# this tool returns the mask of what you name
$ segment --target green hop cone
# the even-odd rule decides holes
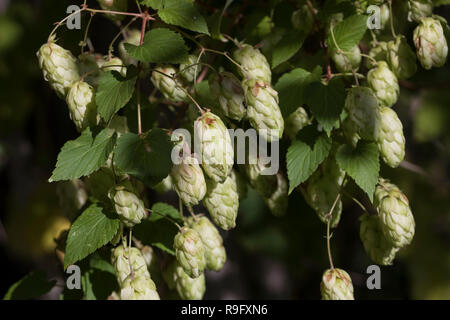
[[[179,71],[180,69],[180,74],[187,82],[192,83],[198,74],[201,67],[201,66],[197,61],[197,56],[190,54],[192,55],[189,55],[186,62],[181,64],[180,63]]]
[[[196,147],[196,153],[201,155],[201,164],[207,176],[216,182],[223,182],[230,175],[234,161],[234,150],[231,142],[231,138],[227,129],[221,119],[211,112],[206,112],[194,122],[194,129],[195,139],[200,143]]]
[[[369,140],[375,140],[378,132],[379,122],[379,114],[378,101],[376,96],[372,89],[365,87],[354,87],[349,90],[347,96],[345,105],[349,113],[349,116],[357,128],[357,133],[363,138]]]
[[[446,63],[448,51],[447,41],[440,21],[432,18],[424,18],[414,31],[413,36],[414,42],[416,49],[417,56],[423,67],[428,70],[434,67],[441,67]]]
[[[450,42],[450,27],[447,22],[447,21],[444,17],[437,15],[433,14],[432,17],[440,23],[443,29],[443,31],[448,45]]]
[[[422,19],[431,16],[433,11],[433,1],[431,0],[408,0],[408,20],[410,21],[414,21],[418,23],[420,23]]]
[[[152,279],[148,276],[135,276],[134,278],[130,278],[126,279],[122,287],[120,292],[120,296],[121,300],[160,300],[159,295],[156,290],[156,286]]]
[[[114,267],[119,286],[123,287],[126,280],[131,278],[131,274],[130,265],[131,263],[131,268],[135,277],[143,277],[147,276],[150,277],[145,260],[140,250],[134,247],[128,248],[121,245],[112,250],[111,261]]]
[[[304,34],[309,34],[313,28],[314,18],[313,12],[310,9],[305,3],[301,8],[293,12],[291,16],[291,22],[294,28],[295,29],[299,31],[306,33]]]
[[[153,84],[164,96],[167,99],[174,102],[188,102],[188,97],[186,93],[183,89],[183,84],[179,80],[175,80],[169,77],[176,75],[177,71],[173,67],[167,66],[162,66],[154,68],[157,70],[152,72],[151,80]]]
[[[409,206],[409,202],[407,198],[397,186],[384,179],[380,178],[375,191],[374,205],[377,210],[382,231],[387,240],[395,247],[401,248],[411,243],[415,232],[415,221]]]
[[[341,53],[335,50],[331,50],[330,55],[335,64],[338,71],[342,73],[346,73],[358,70],[360,66],[362,58],[360,49],[358,45],[357,45],[352,48],[349,52]]]
[[[177,262],[175,270],[175,288],[181,299],[186,300],[200,300],[203,298],[206,288],[205,277],[203,273],[197,278],[191,278]]]
[[[238,71],[241,76],[245,78],[249,78],[262,81],[267,83],[271,83],[271,71],[270,66],[265,56],[257,49],[247,44],[242,44],[240,48],[236,49],[233,53],[234,58],[241,66],[246,72],[245,74],[239,67]]]
[[[87,83],[82,81],[78,81],[73,84],[68,93],[66,99],[70,113],[70,117],[75,124],[79,133],[88,127],[97,125],[97,108],[95,100],[95,92],[94,88]]]
[[[274,174],[269,174],[267,165],[263,162],[261,158],[249,156],[249,158],[245,165],[246,174],[251,186],[264,198],[268,198],[275,192],[277,184],[277,178]]]
[[[324,223],[328,223],[328,215],[339,193],[345,174],[338,166],[334,158],[331,158],[326,160],[318,170],[308,179],[308,183],[306,188],[302,189],[305,200],[316,213],[321,221]],[[342,201],[339,199],[335,206],[331,216],[330,226],[333,228],[337,227],[338,223],[339,223],[342,211]]]
[[[222,184],[208,179],[207,182],[207,192],[203,200],[203,204],[207,209],[211,217],[215,224],[224,230],[228,230],[234,228],[236,224],[236,218],[238,213],[239,201],[239,197],[237,191],[237,187],[236,183],[230,175]]]
[[[86,204],[88,197],[83,181],[79,179],[73,179],[75,180],[62,181],[58,182],[56,191],[58,196],[60,205],[67,217],[71,218],[75,218],[78,211]]]
[[[387,241],[382,232],[380,225],[378,216],[370,215],[366,213],[360,217],[360,237],[366,252],[372,261],[380,265],[392,265],[392,263],[395,258],[395,256],[399,249],[393,246]]]
[[[286,213],[288,205],[288,182],[284,176],[280,172],[276,176],[277,180],[277,184],[275,190],[270,197],[265,199],[265,202],[274,216],[282,216]]]
[[[322,300],[354,300],[352,280],[351,279],[347,272],[341,269],[335,268],[333,269],[329,269],[325,271],[322,277],[322,281],[320,286],[321,292]]]
[[[356,124],[354,123],[350,117],[348,117],[343,121],[342,125],[342,129],[344,134],[344,138],[354,147],[356,147],[358,142],[360,139],[360,137],[358,133],[358,129]]]
[[[187,225],[194,230],[199,234],[205,249],[206,269],[217,271],[221,270],[226,260],[226,252],[224,247],[222,238],[219,233],[217,229],[210,221],[207,217],[202,216],[197,218],[191,217],[187,220]]]
[[[75,57],[71,53],[55,43],[53,39],[49,39],[49,41],[41,46],[36,54],[38,58],[40,67],[43,73],[44,79],[49,82],[50,86],[57,94],[60,98],[65,99],[67,93],[74,83],[80,80],[80,76],[78,72],[78,68]]]
[[[102,71],[99,67],[103,60],[101,55],[97,54],[93,54],[85,52],[85,53],[79,55],[77,60],[78,72],[79,70],[79,75],[84,76],[84,81],[91,85],[95,88],[98,87],[100,76],[102,75]]]
[[[128,9],[128,0],[97,0],[100,6],[103,10],[113,11],[126,12]],[[112,20],[119,21],[124,19],[125,15],[107,13],[106,16]]]
[[[290,114],[286,120],[285,125],[285,133],[291,140],[295,140],[295,138],[298,132],[304,127],[310,124],[311,121],[306,111],[303,107],[300,107]]]
[[[204,197],[207,189],[204,174],[196,158],[186,156],[180,164],[175,164],[172,168],[171,175],[173,186],[178,195],[186,206],[191,207],[198,204]]]
[[[241,173],[236,170],[232,170],[231,174],[231,178],[235,181],[237,188],[238,198],[239,200],[244,199],[247,197],[248,190],[247,183],[247,182]]]
[[[379,112],[380,118],[380,122],[379,131],[377,137],[377,142],[383,161],[388,165],[393,168],[397,167],[404,158],[405,154],[405,138],[403,132],[403,128],[402,124],[394,110],[386,107],[381,107]]]
[[[210,88],[212,97],[218,100],[222,113],[228,118],[239,121],[246,115],[246,110],[244,104],[245,97],[244,96],[244,91],[238,79],[232,74],[227,72],[223,72],[210,78],[209,81]]]
[[[178,262],[185,272],[192,278],[198,278],[202,274],[204,270],[206,265],[205,250],[203,243],[200,236],[198,232],[192,229],[187,227],[183,227],[178,234],[174,237],[174,248],[176,252],[176,258]]]
[[[370,51],[369,52],[369,56],[375,60],[376,61],[387,61],[388,57],[388,44],[389,43],[380,41],[380,42],[375,43],[371,43],[372,47]],[[366,65],[368,69],[375,67],[376,65],[373,60],[368,58],[366,61]]]
[[[253,79],[243,80],[243,86],[245,94],[245,99],[247,106],[247,117],[252,127],[256,129],[261,136],[269,142],[279,140],[282,136],[284,129],[284,121],[278,104],[279,102],[278,93],[267,83]]]
[[[393,40],[388,42],[387,47],[387,60],[392,70],[398,79],[407,79],[412,77],[416,73],[417,69],[416,56],[414,52],[408,44],[406,39],[403,35],[399,35]]]
[[[120,58],[116,57],[112,57],[112,58],[101,63],[102,72],[115,71],[119,73],[124,77],[126,76],[127,70],[127,69],[123,62]]]
[[[390,21],[390,14],[389,5],[387,4],[382,4],[380,7],[380,20],[381,30],[384,30],[389,23]]]
[[[369,85],[377,96],[378,101],[381,106],[391,107],[393,105],[397,102],[400,90],[399,86],[398,81],[395,75],[389,68],[388,64],[384,61],[379,61],[376,67],[372,69],[368,72],[367,79]]]
[[[119,216],[121,220],[126,226],[131,228],[135,225],[140,223],[142,219],[146,216],[146,210],[145,212],[144,202],[137,196],[136,191],[129,181],[126,181],[119,184],[114,187],[109,191],[108,195],[110,199],[114,205],[115,210]]]

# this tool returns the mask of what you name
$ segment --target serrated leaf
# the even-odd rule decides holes
[[[280,101],[280,108],[284,117],[286,117],[305,102],[305,97],[304,93],[305,89],[309,83],[320,80],[322,71],[321,67],[317,66],[312,73],[300,68],[295,69],[290,72],[283,75],[278,81],[275,86],[275,90],[278,92]]]
[[[134,90],[137,77],[137,70],[132,66],[130,66],[126,77],[123,77],[120,73],[113,71],[106,72],[101,75],[98,89],[96,93],[96,103],[98,107],[98,112],[103,119],[108,122],[116,112],[126,105],[133,95]]]
[[[158,13],[159,17],[166,23],[182,27],[192,31],[203,33],[209,35],[208,27],[204,18],[198,11],[194,5],[193,1],[189,0],[165,0],[162,7],[159,8]]]
[[[144,220],[141,224],[134,227],[133,234],[145,245],[150,245],[158,248],[172,255],[175,255],[175,252],[173,248],[173,242],[174,238],[178,231],[178,229],[172,222],[165,219],[161,219],[157,221]]]
[[[292,57],[299,51],[302,46],[305,39],[306,38],[304,33],[293,31],[286,34],[276,45],[273,50],[272,55],[272,68],[276,67],[283,62],[287,61]]]
[[[137,46],[125,43],[125,50],[134,58],[141,61],[153,63],[183,63],[187,58],[188,50],[181,35],[175,32],[165,28],[157,28],[149,31],[145,34],[142,46]]]
[[[33,271],[12,285],[4,296],[2,300],[27,300],[34,299],[38,298],[47,293],[55,286],[56,280],[49,281],[47,278],[45,273],[41,271]]]
[[[151,209],[151,213],[150,218],[151,221],[156,221],[162,219],[166,216],[175,220],[179,222],[182,222],[182,218],[178,210],[174,207],[166,203],[158,202],[153,205]]]
[[[317,130],[311,125],[302,129],[297,137],[288,149],[286,158],[287,164],[287,170],[289,181],[289,193],[291,193],[298,185],[307,180],[328,155],[331,149],[331,140],[324,134],[317,134]]]
[[[151,130],[149,134],[144,137],[131,133],[124,134],[118,139],[117,146],[115,150],[115,162],[119,169],[135,177],[144,182],[147,186],[152,187],[164,179],[169,173],[172,167],[171,153],[172,145],[167,134],[163,130],[155,128]]]
[[[119,227],[119,219],[114,215],[106,211],[101,207],[96,204],[92,204],[77,218],[70,228],[67,241],[64,262],[64,268],[86,257],[109,242],[114,236],[116,234]]]
[[[116,135],[112,129],[104,129],[95,136],[94,136],[89,127],[82,132],[81,136],[74,140],[66,142],[62,148],[58,156],[56,167],[53,172],[49,182],[64,180],[71,180],[88,175],[100,168],[106,161],[114,146],[116,138]]]
[[[349,51],[356,45],[360,42],[364,35],[367,29],[367,21],[368,17],[363,15],[354,15],[349,17],[335,26],[333,30],[335,40],[340,49],[344,51]],[[327,41],[330,48],[337,49],[333,40],[331,31]]]
[[[354,179],[357,185],[367,193],[371,201],[373,201],[373,196],[378,179],[380,166],[379,161],[379,153],[377,145],[374,143],[361,142],[354,148],[350,145],[343,145],[339,147],[336,156],[336,160],[340,168],[345,171],[348,175]]]
[[[320,82],[315,82],[310,84],[307,89],[308,94],[306,98],[306,103],[309,107],[314,115],[325,130],[329,134],[337,122],[345,104],[346,93],[344,84],[338,79],[332,79],[328,85],[325,85]]]
[[[152,8],[156,10],[160,9],[163,5],[165,0],[140,0],[140,3],[148,7]]]

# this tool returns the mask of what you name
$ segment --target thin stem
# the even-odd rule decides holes
[[[390,19],[391,31],[394,38],[396,38],[397,37],[395,32],[393,20],[392,2],[392,0],[388,0],[389,7],[390,13]]]
[[[97,9],[93,9],[85,7],[84,11],[85,10],[90,12],[106,14],[122,15],[138,17],[142,17],[142,14],[140,13],[134,13],[117,11],[103,10]],[[83,11],[83,8],[82,9]]]
[[[131,251],[132,233],[132,229],[130,229],[129,231],[129,235],[128,252],[128,257],[130,269],[130,274],[132,280],[134,278],[134,274],[132,266],[131,257]]]
[[[241,69],[246,76],[247,78],[248,76],[248,72],[237,62],[231,58],[228,54],[229,53],[219,51],[212,49],[207,48],[203,48],[204,51],[206,51],[222,55],[224,56],[231,62]]]
[[[378,63],[377,60],[370,56],[371,55],[368,55],[361,53],[359,54],[363,57],[365,57],[371,60],[374,64],[375,65],[379,64]]]
[[[361,202],[351,195],[344,190],[343,189],[343,194],[345,195],[356,203],[363,211],[368,213],[369,211],[367,209]]]
[[[123,35],[124,30],[128,29],[129,26],[138,19],[137,17],[133,17],[124,27],[120,29],[120,30],[117,34],[112,40],[110,43],[108,51],[108,57],[111,58],[112,56],[113,47],[115,42],[119,38],[122,33]]]
[[[183,218],[183,204],[181,198],[179,198],[179,208],[180,214]]]
[[[166,215],[164,215],[158,212],[154,211],[150,209],[146,209],[146,210],[151,212],[152,214],[156,214],[162,217],[163,218],[164,218],[171,222],[175,225],[180,229],[182,228],[174,219]]]
[[[95,14],[96,13],[91,13],[86,29],[84,35],[83,41],[81,47],[81,54],[83,54],[84,50],[84,48],[86,45],[87,38],[89,29],[93,18]]]
[[[71,17],[74,15],[78,14],[84,10],[86,10],[86,8],[85,6],[80,9],[72,13],[64,18],[64,19],[57,23],[53,30],[51,32],[48,38],[48,40],[49,42],[51,38],[58,28]]]
[[[142,69],[142,65],[140,61],[138,63],[138,77],[136,85],[137,105],[137,112],[138,130],[138,134],[141,135],[142,133],[141,111],[141,105],[140,84],[140,74]],[[142,46],[143,42],[146,25],[147,20],[147,16],[146,14],[142,20],[141,31],[140,44],[138,45]]]
[[[190,214],[194,219],[196,222],[198,219],[198,218],[195,214],[192,208],[193,207],[187,206],[187,208]]]
[[[194,73],[194,84],[197,83],[197,79],[198,65],[200,62],[200,60],[205,51],[202,49],[200,52],[199,56],[197,58]]]

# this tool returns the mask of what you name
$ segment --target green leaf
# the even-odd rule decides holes
[[[313,114],[328,134],[329,134],[337,122],[345,104],[346,93],[344,84],[338,79],[332,79],[327,86],[318,81],[310,84],[307,89],[308,94],[306,98],[306,103],[310,108]]]
[[[450,5],[450,0],[435,0],[434,2],[434,6],[446,5]]]
[[[367,21],[368,17],[363,15],[354,15],[337,24],[333,31],[336,42],[341,50],[345,51],[349,51],[356,45],[360,42],[364,35],[367,29]],[[329,47],[336,50],[337,49],[333,40],[331,32],[328,38],[328,43]]]
[[[278,81],[275,86],[275,90],[278,92],[280,101],[280,108],[284,117],[287,117],[291,113],[304,104],[305,97],[304,96],[305,89],[309,83],[320,80],[322,71],[320,67],[316,67],[312,73],[300,68],[295,69],[288,73],[285,73]]]
[[[47,293],[55,286],[56,280],[48,281],[45,273],[41,271],[35,271],[30,273],[15,283],[9,288],[7,292],[3,298],[3,300],[25,300],[34,299],[38,298]]]
[[[71,180],[88,175],[100,168],[106,161],[114,146],[116,138],[116,135],[114,131],[110,129],[104,129],[95,136],[94,136],[89,127],[82,132],[81,136],[74,140],[66,142],[59,153],[56,166],[48,182],[63,180]]]
[[[140,3],[155,10],[156,10],[160,9],[163,5],[165,1],[163,0],[140,0]]]
[[[373,196],[378,179],[380,166],[379,161],[379,153],[377,145],[374,143],[361,142],[354,148],[350,145],[343,145],[339,147],[336,156],[336,160],[340,168],[345,171],[348,175],[354,179],[357,185],[367,193],[371,201],[373,201]]]
[[[169,173],[172,167],[171,153],[172,145],[167,134],[162,130],[157,128],[151,130],[149,134],[144,137],[131,133],[124,134],[119,138],[115,152],[115,162],[119,169],[135,177],[144,182],[147,186],[152,187],[164,179]]]
[[[142,46],[135,46],[131,44],[125,44],[126,51],[134,58],[141,61],[155,63],[183,63],[187,58],[188,50],[181,35],[175,32],[165,28],[157,28],[149,31],[145,34]]]
[[[287,162],[287,170],[289,182],[289,194],[300,184],[308,179],[318,166],[329,154],[331,147],[331,140],[324,134],[319,134],[314,126],[311,125],[306,127],[299,132],[296,140],[292,143],[287,152],[286,160]]]
[[[235,0],[226,0],[226,2],[222,11],[217,13],[214,20],[213,19],[211,30],[212,30],[211,34],[214,39],[222,40],[222,38],[224,38],[221,34],[221,25],[223,18],[223,16],[229,6]]]
[[[119,227],[119,219],[111,213],[103,211],[105,210],[96,204],[92,204],[77,218],[69,230],[64,261],[64,268],[86,257],[109,242],[114,236],[116,234]]]
[[[178,228],[170,221],[166,219],[161,219],[157,221],[144,220],[141,224],[135,226],[133,230],[133,234],[145,245],[150,245],[158,248],[172,255],[175,255],[175,252],[173,248],[173,241],[175,236],[178,232]]]
[[[195,7],[193,1],[189,0],[165,0],[163,6],[164,7],[159,8],[158,13],[159,17],[166,23],[182,27],[192,31],[203,33],[209,35],[208,27],[204,18],[198,11]]]
[[[158,202],[153,205],[151,209],[152,213],[150,216],[150,220],[152,221],[156,221],[162,219],[166,216],[171,218],[179,222],[182,222],[183,220],[178,210],[174,207],[166,203]]]
[[[297,53],[300,49],[305,39],[305,35],[306,34],[294,31],[292,31],[287,33],[276,45],[272,53],[272,68],[276,67],[283,62],[287,61]]]
[[[116,112],[126,105],[131,98],[135,89],[135,85],[137,77],[137,72],[135,67],[131,66],[128,69],[127,75],[125,78],[119,73],[115,71],[111,71],[103,73],[99,81],[99,86],[96,95],[96,103],[98,107],[98,111],[102,118],[108,122]]]

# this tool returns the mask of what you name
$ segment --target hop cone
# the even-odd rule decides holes
[[[130,265],[131,263],[131,268],[135,277],[150,277],[145,260],[140,250],[134,247],[129,248],[125,248],[121,245],[112,250],[111,262],[114,267],[116,276],[120,287],[123,287],[126,280],[131,278],[131,274]]]
[[[140,199],[138,197],[133,187],[129,181],[125,181],[117,185],[110,190],[108,195],[113,204],[115,209],[121,220],[126,226],[131,228],[135,225],[140,223],[142,219],[146,216],[146,212],[144,206],[144,202]]]
[[[444,35],[444,32],[440,21],[432,18],[424,18],[414,31],[413,37],[416,48],[416,52],[421,65],[427,70],[433,67],[442,67],[446,62],[448,51],[447,41]]]
[[[314,21],[314,17],[313,14],[306,4],[301,6],[301,8],[293,12],[291,16],[291,22],[293,26],[296,30],[304,32],[305,34],[309,34],[311,32],[313,25]]]
[[[245,199],[247,195],[248,191],[247,182],[240,172],[239,174],[239,172],[236,170],[232,170],[231,174],[231,178],[235,181],[237,188],[238,198],[241,199]]]
[[[205,251],[204,245],[198,232],[190,228],[185,227],[174,237],[174,248],[176,252],[176,256],[177,260],[180,265],[188,275],[192,278],[198,278],[202,274],[206,266]]]
[[[337,165],[335,160],[330,158],[325,161],[321,167],[309,178],[306,190],[304,190],[303,194],[307,203],[314,209],[320,220],[324,223],[328,223],[328,215],[339,193],[341,184],[342,185],[345,174]],[[334,228],[338,225],[342,211],[342,202],[340,198],[333,209],[330,226]]]
[[[127,39],[120,42],[118,47],[119,51],[119,54],[124,64],[128,66],[129,65],[137,65],[137,60],[131,57],[126,50],[124,44],[126,43],[131,44],[137,46],[140,44],[141,32],[142,31],[135,29],[131,29],[133,30],[129,30]]]
[[[193,206],[198,204],[204,197],[206,193],[206,184],[203,172],[196,159],[192,157],[186,157],[182,163],[173,166],[171,174],[173,186],[178,195],[186,206]]]
[[[360,49],[358,45],[356,45],[348,52],[343,53],[333,50],[331,52],[331,57],[335,64],[338,71],[342,73],[346,73],[358,70],[361,62],[361,53]]]
[[[212,77],[209,81],[210,88],[212,97],[218,100],[222,113],[229,118],[239,121],[245,116],[246,112],[244,104],[244,91],[239,81],[232,73],[223,72],[216,76]]]
[[[405,154],[405,139],[403,133],[403,126],[396,113],[392,109],[385,107],[381,107],[379,112],[380,118],[380,124],[377,139],[378,146],[383,160],[386,164],[393,168],[397,167],[404,158]]]
[[[201,300],[205,292],[206,287],[205,282],[205,277],[203,273],[197,278],[190,278],[176,260],[168,265],[163,275],[169,289],[175,289],[182,300]]]
[[[366,213],[360,218],[360,237],[366,252],[369,256],[371,260],[380,265],[391,265],[394,259],[398,249],[393,246],[387,241],[382,232],[379,222],[379,218],[376,216],[371,216]]]
[[[325,271],[322,277],[322,281],[320,286],[322,298],[322,300],[354,300],[353,291],[353,287],[351,279],[347,272],[341,269],[334,268],[336,269],[329,269]]]
[[[193,82],[201,67],[201,65],[197,64],[197,57],[194,55],[189,55],[187,61],[184,63],[180,64],[180,68],[179,66],[181,76],[188,82]]]
[[[388,24],[390,20],[390,12],[388,4],[382,4],[380,7],[380,23],[382,31],[384,29],[385,29]]]
[[[175,76],[177,71],[172,67],[166,66],[164,67],[158,67],[154,69],[158,70],[152,72],[151,80],[154,86],[163,94],[166,99],[176,102],[185,102],[189,100],[185,92],[182,88],[182,83],[167,76]],[[164,76],[161,72],[165,74]]]
[[[378,132],[379,123],[379,114],[378,101],[376,95],[370,88],[364,87],[356,87],[350,89],[347,95],[346,102],[346,107],[349,113],[350,119],[354,122],[357,129],[357,132],[362,138],[370,140],[375,140]]]
[[[409,8],[408,16],[408,20],[410,21],[414,21],[418,23],[420,23],[422,19],[431,16],[433,11],[433,4],[432,0],[408,0],[408,10]]]
[[[79,179],[73,179],[75,180],[64,181],[58,182],[57,189],[57,193],[59,200],[60,205],[69,218],[73,217],[75,213],[79,210],[86,204],[88,197],[83,181]]]
[[[78,58],[77,63],[79,75],[84,76],[84,81],[91,85],[95,88],[98,86],[99,81],[102,71],[99,67],[103,61],[102,57],[98,54],[93,54],[85,52],[85,53],[79,55]]]
[[[288,183],[285,177],[279,172],[276,176],[277,180],[277,184],[276,189],[269,198],[266,198],[265,201],[270,210],[273,215],[277,216],[281,216],[285,214],[288,206]]]
[[[396,103],[397,101],[400,90],[399,86],[398,81],[394,73],[389,69],[388,64],[384,61],[379,61],[377,66],[369,71],[367,77],[368,83],[376,95],[378,99],[379,104],[382,106],[390,107]]]
[[[245,78],[249,78],[257,80],[268,83],[272,82],[271,81],[271,71],[270,66],[265,57],[259,50],[247,44],[243,44],[242,46],[234,51],[233,54],[234,59],[243,67],[247,74],[244,74],[240,68],[238,68],[238,71],[241,76]]]
[[[306,111],[303,107],[298,107],[294,112],[289,115],[286,121],[285,126],[285,134],[290,138],[288,139],[294,140],[297,134],[301,129],[309,124],[310,124],[310,119]]]
[[[389,43],[380,41],[376,43],[372,43],[372,47],[370,51],[369,52],[369,56],[373,58],[374,60],[379,61],[387,61],[388,57],[388,44]],[[376,64],[371,60],[373,59],[367,59],[366,61],[366,65],[368,68],[372,68],[376,66]]]
[[[124,77],[125,77],[127,72],[127,68],[126,67],[121,59],[117,57],[114,57],[110,59],[105,61],[101,64],[102,71],[106,72],[111,71],[115,71],[119,73]]]
[[[134,278],[130,278],[126,279],[122,287],[121,286],[120,296],[121,300],[160,300],[159,295],[156,290],[156,286],[152,279],[148,276],[135,276]]]
[[[284,122],[278,103],[279,101],[277,92],[267,83],[251,79],[243,80],[243,84],[245,95],[245,99],[247,106],[247,116],[252,127],[256,129],[261,136],[265,138],[268,142],[275,141],[282,137],[284,126]]]
[[[206,112],[195,121],[194,126],[195,141],[199,142],[199,149],[197,153],[201,154],[202,160],[202,166],[207,176],[217,182],[224,182],[231,172],[234,161],[234,152],[230,136],[222,120],[217,116],[210,112]]]
[[[208,179],[207,182],[207,192],[203,200],[203,205],[207,208],[214,223],[224,230],[228,230],[234,228],[236,224],[236,218],[238,213],[239,201],[236,182],[235,182],[230,175],[222,184]]]
[[[40,67],[43,73],[44,79],[49,82],[52,89],[55,90],[60,98],[64,99],[69,90],[75,82],[79,81],[80,77],[75,57],[71,53],[55,43],[53,38],[46,43],[42,45],[36,54],[38,58]]]
[[[95,100],[95,92],[94,88],[85,82],[79,81],[73,84],[68,93],[66,99],[69,108],[70,116],[77,128],[79,132],[83,131],[87,127],[96,125],[97,121],[97,108]]]
[[[388,51],[387,56],[387,60],[392,70],[398,79],[407,79],[412,77],[416,73],[417,69],[416,56],[414,52],[408,44],[405,37],[403,35],[399,35],[393,40],[388,42],[387,47]]]
[[[128,8],[128,0],[97,0],[100,6],[103,10],[114,11],[126,12]],[[108,13],[109,14],[106,14],[110,19],[118,21],[125,19],[125,15],[112,14]]]
[[[349,117],[348,117],[343,121],[342,125],[342,129],[344,134],[344,136],[353,147],[356,147],[360,137],[358,133],[358,129],[357,126],[353,120]]]
[[[409,202],[407,198],[396,185],[389,183],[389,181],[384,179],[379,179],[375,192],[374,206],[376,207],[378,213],[381,229],[387,240],[394,246],[400,248],[411,243],[415,232],[415,221],[409,206]]]
[[[267,198],[271,196],[275,192],[277,184],[277,177],[274,175],[264,174],[264,172],[267,168],[260,158],[254,158],[250,157],[245,166],[247,176],[249,181],[251,185],[263,198]]]
[[[205,250],[206,268],[210,270],[217,271],[221,270],[226,260],[226,252],[223,243],[222,238],[219,233],[217,229],[210,221],[207,217],[202,216],[196,219],[190,217],[187,222],[187,225],[194,230],[198,232],[202,241]]]

